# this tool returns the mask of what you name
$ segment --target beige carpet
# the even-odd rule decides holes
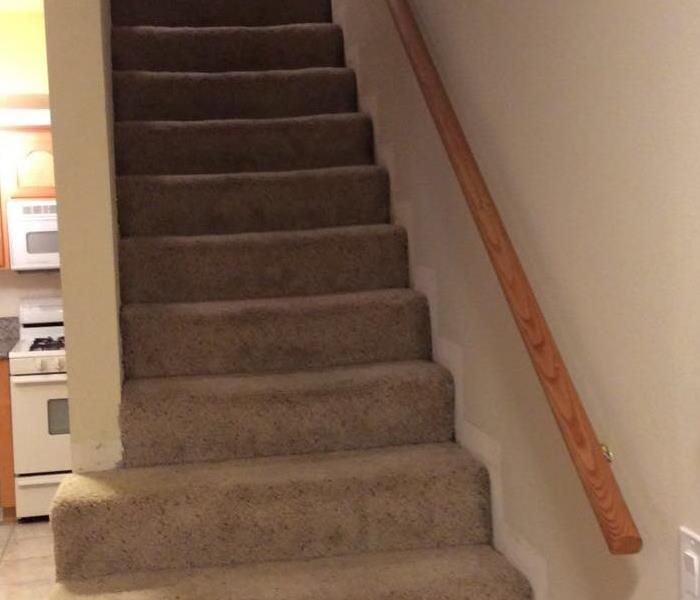
[[[526,580],[492,548],[489,482],[485,469],[454,442],[454,391],[450,374],[432,361],[427,299],[409,288],[407,233],[390,222],[388,175],[375,164],[371,118],[358,112],[355,74],[344,63],[342,30],[332,23],[329,0],[112,0],[116,167],[120,234],[121,319],[125,380],[120,417],[124,457],[122,469],[70,476],[60,489],[52,511],[58,581],[53,600],[322,600],[528,600],[532,596]]]

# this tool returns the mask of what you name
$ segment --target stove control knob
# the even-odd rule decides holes
[[[57,371],[62,372],[66,371],[66,364],[64,359],[60,358],[57,361]]]
[[[40,359],[39,362],[38,367],[39,371],[46,371],[47,369],[47,361],[43,359]]]

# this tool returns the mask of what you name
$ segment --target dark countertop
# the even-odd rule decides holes
[[[17,318],[13,317],[8,317],[4,318],[0,318],[0,360],[8,358],[9,351],[10,351],[19,339],[19,322]]]

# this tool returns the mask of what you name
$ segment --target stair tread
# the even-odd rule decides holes
[[[406,230],[401,226],[391,223],[374,223],[368,224],[297,230],[282,230],[259,232],[245,232],[225,234],[170,235],[132,236],[124,238],[119,243],[126,246],[131,245],[142,247],[151,246],[166,248],[176,246],[195,247],[201,244],[224,245],[235,243],[263,243],[274,244],[279,242],[296,241],[303,242],[320,239],[343,238],[361,238],[368,235],[385,234],[400,234]]]
[[[144,24],[170,26],[234,25],[243,26],[258,26],[308,22],[329,22],[332,17],[330,1],[326,0],[262,0],[238,0],[234,2],[227,0],[207,0],[206,10],[203,10],[201,0],[123,0],[111,0],[112,22],[117,25],[129,25]]]
[[[406,232],[396,225],[380,224],[285,232],[246,233],[227,235],[132,237],[120,241],[120,264],[122,299],[123,303],[227,300],[252,298],[301,296],[406,287],[408,283]]]
[[[252,71],[274,69],[296,69],[310,67],[344,67],[344,54],[342,30],[338,25],[331,23],[315,23],[311,24],[295,24],[259,27],[233,27],[227,26],[201,27],[118,26],[112,28],[112,57],[114,70],[143,70],[213,72],[239,70]]]
[[[136,378],[154,376],[262,372],[311,369],[333,366],[424,359],[430,356],[429,316],[425,296],[410,289],[391,289],[319,296],[206,302],[125,304],[122,309],[122,331],[124,364],[127,377]]]
[[[81,505],[90,506],[102,501],[128,502],[134,498],[175,493],[184,488],[191,488],[202,494],[204,489],[226,489],[232,486],[273,485],[293,481],[322,483],[333,479],[354,480],[370,480],[399,473],[410,475],[421,471],[450,473],[457,469],[468,472],[476,478],[483,472],[483,466],[461,447],[453,443],[442,443],[328,453],[236,459],[228,461],[122,469],[70,475],[62,485],[54,503],[53,514],[59,514],[64,510],[79,511]]]
[[[258,80],[275,81],[292,79],[297,80],[306,80],[319,75],[323,75],[331,77],[342,77],[355,73],[354,69],[345,66],[315,67],[314,66],[296,69],[272,69],[256,71],[224,71],[216,72],[180,71],[176,72],[162,71],[153,71],[145,69],[113,69],[113,76],[116,80],[159,81],[164,81],[177,83],[192,80],[200,82],[219,81],[227,82],[250,81]]]
[[[295,171],[181,175],[127,175],[116,178],[121,236],[140,235],[187,235],[209,233],[237,233],[261,231],[298,230],[347,225],[389,222],[389,187],[387,172],[376,164]]]
[[[56,585],[50,600],[182,600],[295,600],[392,600],[398,598],[405,600],[423,600],[428,597],[450,600],[530,600],[532,596],[528,583],[501,555],[488,546],[477,545],[438,549],[366,554],[305,561],[241,565],[236,567],[136,573],[80,582],[66,582]]]
[[[150,129],[161,131],[172,129],[181,129],[191,131],[221,127],[257,128],[261,129],[289,125],[302,125],[318,123],[336,123],[361,121],[370,123],[371,119],[368,114],[360,112],[346,112],[348,113],[309,115],[277,118],[205,119],[196,121],[170,120],[136,120],[117,123],[115,127],[121,130],[142,129]]]
[[[292,70],[279,70],[209,73],[193,72],[115,71],[113,76],[115,119],[119,121],[128,120],[198,120],[216,118],[278,118],[319,114],[345,113],[355,111],[357,107],[354,70],[338,67],[321,67]]]
[[[229,461],[138,468],[69,475],[59,487],[50,515],[56,536],[55,554],[58,579],[92,577],[139,570],[218,566],[274,560],[294,560],[362,553],[488,543],[491,538],[488,473],[468,452],[453,443],[442,443],[304,455],[240,459]]]
[[[123,305],[122,312],[129,314],[146,314],[163,311],[173,314],[184,314],[201,315],[264,310],[277,311],[303,311],[336,306],[347,306],[370,305],[380,303],[387,303],[394,304],[417,299],[424,299],[424,295],[412,289],[388,289],[360,292],[299,297],[248,299],[225,301],[196,302],[132,303]]]
[[[215,119],[195,121],[123,121],[115,123],[115,152],[117,174],[188,174],[303,170],[329,167],[372,164],[374,160],[371,118],[362,112],[267,119]]]
[[[233,375],[176,377],[129,380],[125,382],[120,416],[125,466],[137,466],[199,462],[244,457],[309,453],[448,441],[453,438],[453,388],[451,376],[443,367],[428,361],[409,361],[261,375]],[[410,412],[411,419],[403,418]]]
[[[119,175],[116,179],[118,183],[147,183],[164,185],[179,183],[201,184],[234,182],[243,181],[266,181],[289,180],[304,177],[316,176],[321,177],[340,177],[345,175],[385,173],[386,169],[378,164],[366,164],[364,165],[351,165],[281,171],[269,171],[229,173],[161,174],[145,174]]]
[[[323,387],[331,385],[354,387],[358,385],[370,384],[377,378],[395,372],[407,377],[419,377],[424,374],[437,373],[449,374],[447,370],[438,363],[427,360],[412,360],[407,361],[376,363],[324,368],[309,370],[276,372],[261,374],[236,374],[181,376],[134,379],[125,379],[124,384],[125,389],[140,390],[146,392],[165,383],[171,383],[173,392],[182,388],[216,391],[223,389],[232,389],[255,396],[262,392],[274,393],[284,390],[295,390],[300,391],[315,387]]]
[[[272,33],[282,33],[300,31],[304,32],[317,31],[341,31],[341,27],[337,24],[332,22],[319,22],[317,23],[290,23],[259,26],[223,25],[219,24],[193,27],[188,25],[172,26],[145,24],[121,25],[114,25],[111,30],[118,33],[125,32],[139,32],[147,34],[163,34],[169,36],[202,36],[226,33],[230,34],[239,33],[254,36],[261,36]]]

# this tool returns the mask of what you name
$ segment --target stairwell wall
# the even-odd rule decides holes
[[[436,358],[451,369],[457,380],[457,436],[487,463],[492,474],[496,543],[531,579],[539,600],[654,600],[678,597],[677,531],[680,524],[700,528],[698,451],[700,447],[697,360],[700,243],[697,162],[700,116],[698,71],[700,4],[687,2],[538,0],[522,3],[499,0],[416,0],[412,3],[471,143],[597,431],[616,453],[615,471],[647,544],[639,557],[612,557],[608,553],[455,180],[384,2],[334,1],[335,19],[344,26],[349,63],[358,70],[362,106],[374,116],[379,160],[391,171],[394,217],[409,230],[413,283],[430,297]]]
[[[106,0],[84,0],[68,2],[64,0],[45,0],[45,15],[57,193],[59,212],[61,271],[66,327],[73,465],[76,471],[102,470],[114,467],[122,458],[118,420],[121,386],[121,363],[116,242],[117,238],[112,141],[108,4]]]

